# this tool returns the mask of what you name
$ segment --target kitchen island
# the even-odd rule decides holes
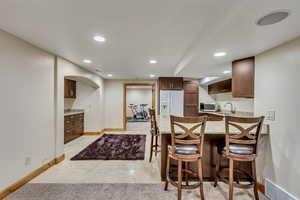
[[[217,151],[216,144],[217,143],[225,140],[225,121],[207,121],[205,134],[203,156],[203,171],[204,179],[208,181],[214,180],[215,174],[215,168]],[[169,116],[158,116],[158,126],[160,131],[161,137],[161,164],[160,162],[161,178],[163,182],[166,178],[166,168],[168,152],[168,145],[171,145],[171,129],[170,120]],[[250,163],[244,163],[237,163],[237,168],[241,168],[245,169],[251,173],[251,168]],[[264,124],[262,128],[261,137],[268,135],[269,131],[269,126]],[[235,133],[239,133],[239,130],[230,127],[230,133],[234,134]],[[177,164],[173,159],[171,163],[171,167],[175,171]],[[192,171],[196,171],[196,164],[192,163],[191,162],[190,167]],[[222,166],[227,165],[227,161],[224,159],[222,162]],[[181,133],[183,131],[180,129],[175,129],[175,132]],[[175,172],[173,179],[176,175]],[[249,127],[246,124],[245,127]]]

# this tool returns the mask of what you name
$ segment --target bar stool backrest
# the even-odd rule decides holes
[[[199,113],[199,116],[207,116],[208,117],[207,121],[223,121],[224,117],[222,115],[218,115],[213,113]]]
[[[230,151],[230,145],[234,144],[243,145],[248,145],[253,147],[253,154],[256,154],[258,141],[261,131],[264,119],[264,117],[257,117],[247,118],[241,117],[225,116],[225,120],[226,148],[226,155],[229,155]],[[236,133],[234,134],[230,133],[230,128],[232,127],[233,127],[237,129],[241,132],[237,134]]]
[[[171,129],[171,134],[172,138],[171,139],[172,149],[173,153],[175,153],[176,147],[176,145],[197,145],[200,156],[202,156],[203,152],[204,138],[205,130],[206,126],[207,116],[199,117],[179,117],[170,115]]]

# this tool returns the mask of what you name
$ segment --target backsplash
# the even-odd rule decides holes
[[[73,109],[73,105],[75,101],[75,99],[71,99],[65,98],[64,101],[64,108],[65,110],[72,109]]]
[[[253,113],[254,111],[254,99],[240,98],[234,98],[232,97],[232,93],[221,93],[223,94],[219,94],[211,95],[220,106],[221,108],[221,110],[230,110],[230,106],[228,105],[225,106],[225,104],[229,102],[233,104],[234,108],[238,111],[243,112],[248,112]]]

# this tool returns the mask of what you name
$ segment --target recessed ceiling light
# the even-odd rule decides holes
[[[283,20],[287,18],[288,17],[290,13],[287,11],[275,11],[262,17],[256,22],[257,25],[262,26],[270,25],[278,23]]]
[[[157,60],[150,60],[149,63],[154,64],[158,63],[157,62]]]
[[[106,40],[106,38],[102,36],[96,35],[98,36],[94,36],[94,40],[98,42],[105,42]]]
[[[232,72],[230,70],[226,70],[222,73],[225,74],[230,74]]]
[[[150,78],[154,78],[156,76],[154,74],[150,74]]]
[[[83,62],[88,64],[91,63],[92,63],[92,61],[88,59],[84,59]]]
[[[214,53],[214,56],[217,57],[222,57],[227,55],[227,53],[225,52],[218,52]]]
[[[114,75],[110,74],[107,74],[108,77],[112,77]]]

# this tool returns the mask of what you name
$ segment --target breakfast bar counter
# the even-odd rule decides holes
[[[225,141],[225,120],[221,121],[207,121],[206,125],[203,154],[203,171],[204,179],[208,181],[212,181],[215,176],[215,167],[216,161],[217,149],[215,144],[221,141]],[[168,147],[171,143],[171,127],[170,120],[169,116],[158,116],[157,120],[159,129],[161,136],[161,161],[160,165],[161,171],[161,178],[163,182],[166,178],[166,168],[168,152]],[[250,163],[239,163],[234,167],[241,168],[248,170],[251,172],[251,168]],[[262,126],[261,137],[263,137],[269,134],[269,126],[265,124]],[[236,133],[240,133],[238,129],[230,128],[230,133],[234,134]],[[195,163],[191,163],[191,168],[193,171],[197,171],[196,165],[192,165]],[[174,160],[170,163],[173,168],[177,166],[177,164]],[[222,159],[222,165],[227,165],[227,161]],[[175,129],[175,132],[181,133],[183,131],[180,129]],[[246,123],[244,127],[248,127]]]

